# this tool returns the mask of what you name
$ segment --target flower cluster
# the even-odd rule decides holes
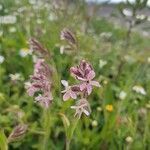
[[[81,95],[81,98],[78,102],[77,100],[76,106],[71,106],[71,108],[76,110],[75,116],[81,117],[82,113],[87,114],[85,115],[89,116],[91,111],[90,108],[90,106],[87,100],[87,95],[88,97],[91,93],[94,85],[95,86],[100,87],[100,84],[96,81],[93,80],[95,76],[95,73],[92,67],[89,63],[84,60],[82,60],[79,65],[75,67],[71,67],[70,70],[71,75],[76,79],[80,81],[80,83],[76,85],[70,86],[69,86],[67,81],[63,80],[62,79],[62,83],[65,87],[65,90],[61,92],[66,94],[63,95],[63,100],[65,101],[71,98],[73,99],[77,99],[77,96]]]
[[[35,101],[40,103],[43,107],[48,108],[50,104],[51,103],[53,98],[51,92],[51,83],[50,78],[52,74],[50,69],[48,65],[45,63],[44,59],[38,59],[36,63],[35,62],[34,71],[33,75],[30,76],[30,82],[25,83],[25,87],[27,90],[28,95],[31,96],[35,96]]]

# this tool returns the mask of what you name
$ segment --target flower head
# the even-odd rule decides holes
[[[138,85],[136,85],[132,88],[133,90],[134,91],[140,94],[145,95],[146,95],[146,91],[145,90],[142,86]]]
[[[75,109],[75,116],[78,116],[80,118],[83,112],[86,116],[89,116],[91,112],[90,106],[88,101],[87,100],[87,96],[91,94],[93,86],[97,86],[100,87],[100,85],[97,81],[93,81],[94,77],[95,77],[95,73],[92,67],[89,63],[84,60],[82,60],[79,65],[75,67],[71,67],[70,69],[70,73],[75,77],[75,79],[79,80],[80,83],[77,85],[69,86],[67,81],[63,80],[61,81],[62,83],[65,87],[65,90],[61,92],[66,94],[63,95],[63,100],[65,101],[71,98],[76,100],[79,95],[80,97],[79,101],[78,99],[75,106],[71,106],[72,109]]]
[[[16,126],[11,133],[8,138],[9,143],[10,142],[21,139],[25,134],[27,130],[28,126],[25,124],[20,124]]]
[[[50,79],[51,75],[51,71],[49,67],[45,62],[43,59],[38,59],[34,67],[34,73],[31,77],[30,75],[30,82],[25,83],[25,87],[27,90],[27,92],[29,96],[34,96],[36,92],[37,94],[38,92],[40,93],[36,98],[35,96],[35,101],[38,102],[43,106],[47,108],[50,104],[53,98],[51,92],[51,83]]]
[[[73,116],[78,116],[80,118],[83,112],[86,116],[89,116],[91,112],[90,106],[87,100],[83,98],[84,99],[80,99],[75,106],[71,106],[71,108],[76,110],[75,115]]]
[[[82,60],[79,66],[75,67],[71,67],[70,70],[71,74],[77,79],[83,82],[80,83],[80,90],[83,91],[87,92],[88,95],[90,95],[92,91],[93,86],[101,87],[100,86],[100,84],[96,81],[91,80],[95,77],[95,73],[91,65],[84,60]]]
[[[107,106],[105,107],[108,112],[112,112],[114,108],[113,109],[113,105],[107,104],[109,105],[105,105]]]

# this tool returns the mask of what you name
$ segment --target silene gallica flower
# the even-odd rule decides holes
[[[76,67],[71,67],[70,70],[71,74],[77,79],[81,81],[80,85],[78,86],[80,86],[80,90],[83,91],[87,92],[88,95],[90,95],[92,91],[94,85],[95,86],[100,87],[100,86],[99,82],[93,80],[94,76],[95,78],[95,73],[91,65],[84,60],[83,59],[80,63],[80,65]]]
[[[30,76],[30,81],[25,83],[25,87],[27,90],[28,95],[31,96],[35,96],[35,101],[40,103],[43,107],[48,108],[50,104],[51,103],[53,98],[51,92],[51,79],[50,81],[52,74],[52,73],[49,67],[44,60],[45,59],[38,59],[36,63],[35,62],[34,71],[33,75]]]
[[[72,67],[70,68],[70,72],[73,77],[76,77],[74,78],[80,81],[80,83],[79,84],[71,86],[69,86],[67,81],[63,80],[61,81],[62,83],[65,87],[65,90],[61,92],[66,94],[63,95],[63,100],[65,101],[71,98],[73,99],[77,99],[79,95],[80,97],[79,101],[78,99],[75,106],[71,106],[71,108],[76,110],[75,116],[78,116],[80,118],[82,114],[83,113],[88,116],[90,115],[91,111],[89,103],[87,99],[87,95],[88,97],[91,93],[94,85],[95,86],[100,87],[100,86],[99,82],[93,80],[95,76],[95,73],[92,67],[89,63],[84,60],[82,60],[79,65],[80,66]]]

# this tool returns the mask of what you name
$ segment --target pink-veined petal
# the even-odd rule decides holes
[[[82,83],[80,86],[80,90],[82,91],[87,88],[85,87],[87,86],[86,83]]]
[[[87,91],[88,95],[90,95],[92,91],[92,87],[89,83],[87,86]]]
[[[77,98],[77,94],[76,96],[75,92],[71,91],[70,94],[70,95],[72,99],[76,99]]]
[[[92,70],[88,73],[87,78],[88,80],[92,80],[95,76],[95,72]]]
[[[63,100],[66,101],[70,98],[70,94],[71,93],[67,92],[63,95]]]

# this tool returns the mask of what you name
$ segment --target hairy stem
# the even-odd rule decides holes
[[[50,133],[50,125],[51,127],[50,122],[50,110],[49,109],[45,109],[43,112],[43,124],[44,136],[41,141],[40,144],[41,142],[40,149],[41,150],[48,150],[49,148],[48,149],[48,144]]]
[[[75,118],[77,119],[73,122],[71,129],[72,130],[66,131],[69,132],[69,136],[66,132],[66,150],[70,150],[70,144],[75,130],[79,120],[79,118]],[[68,136],[67,137],[67,135],[68,135]]]

